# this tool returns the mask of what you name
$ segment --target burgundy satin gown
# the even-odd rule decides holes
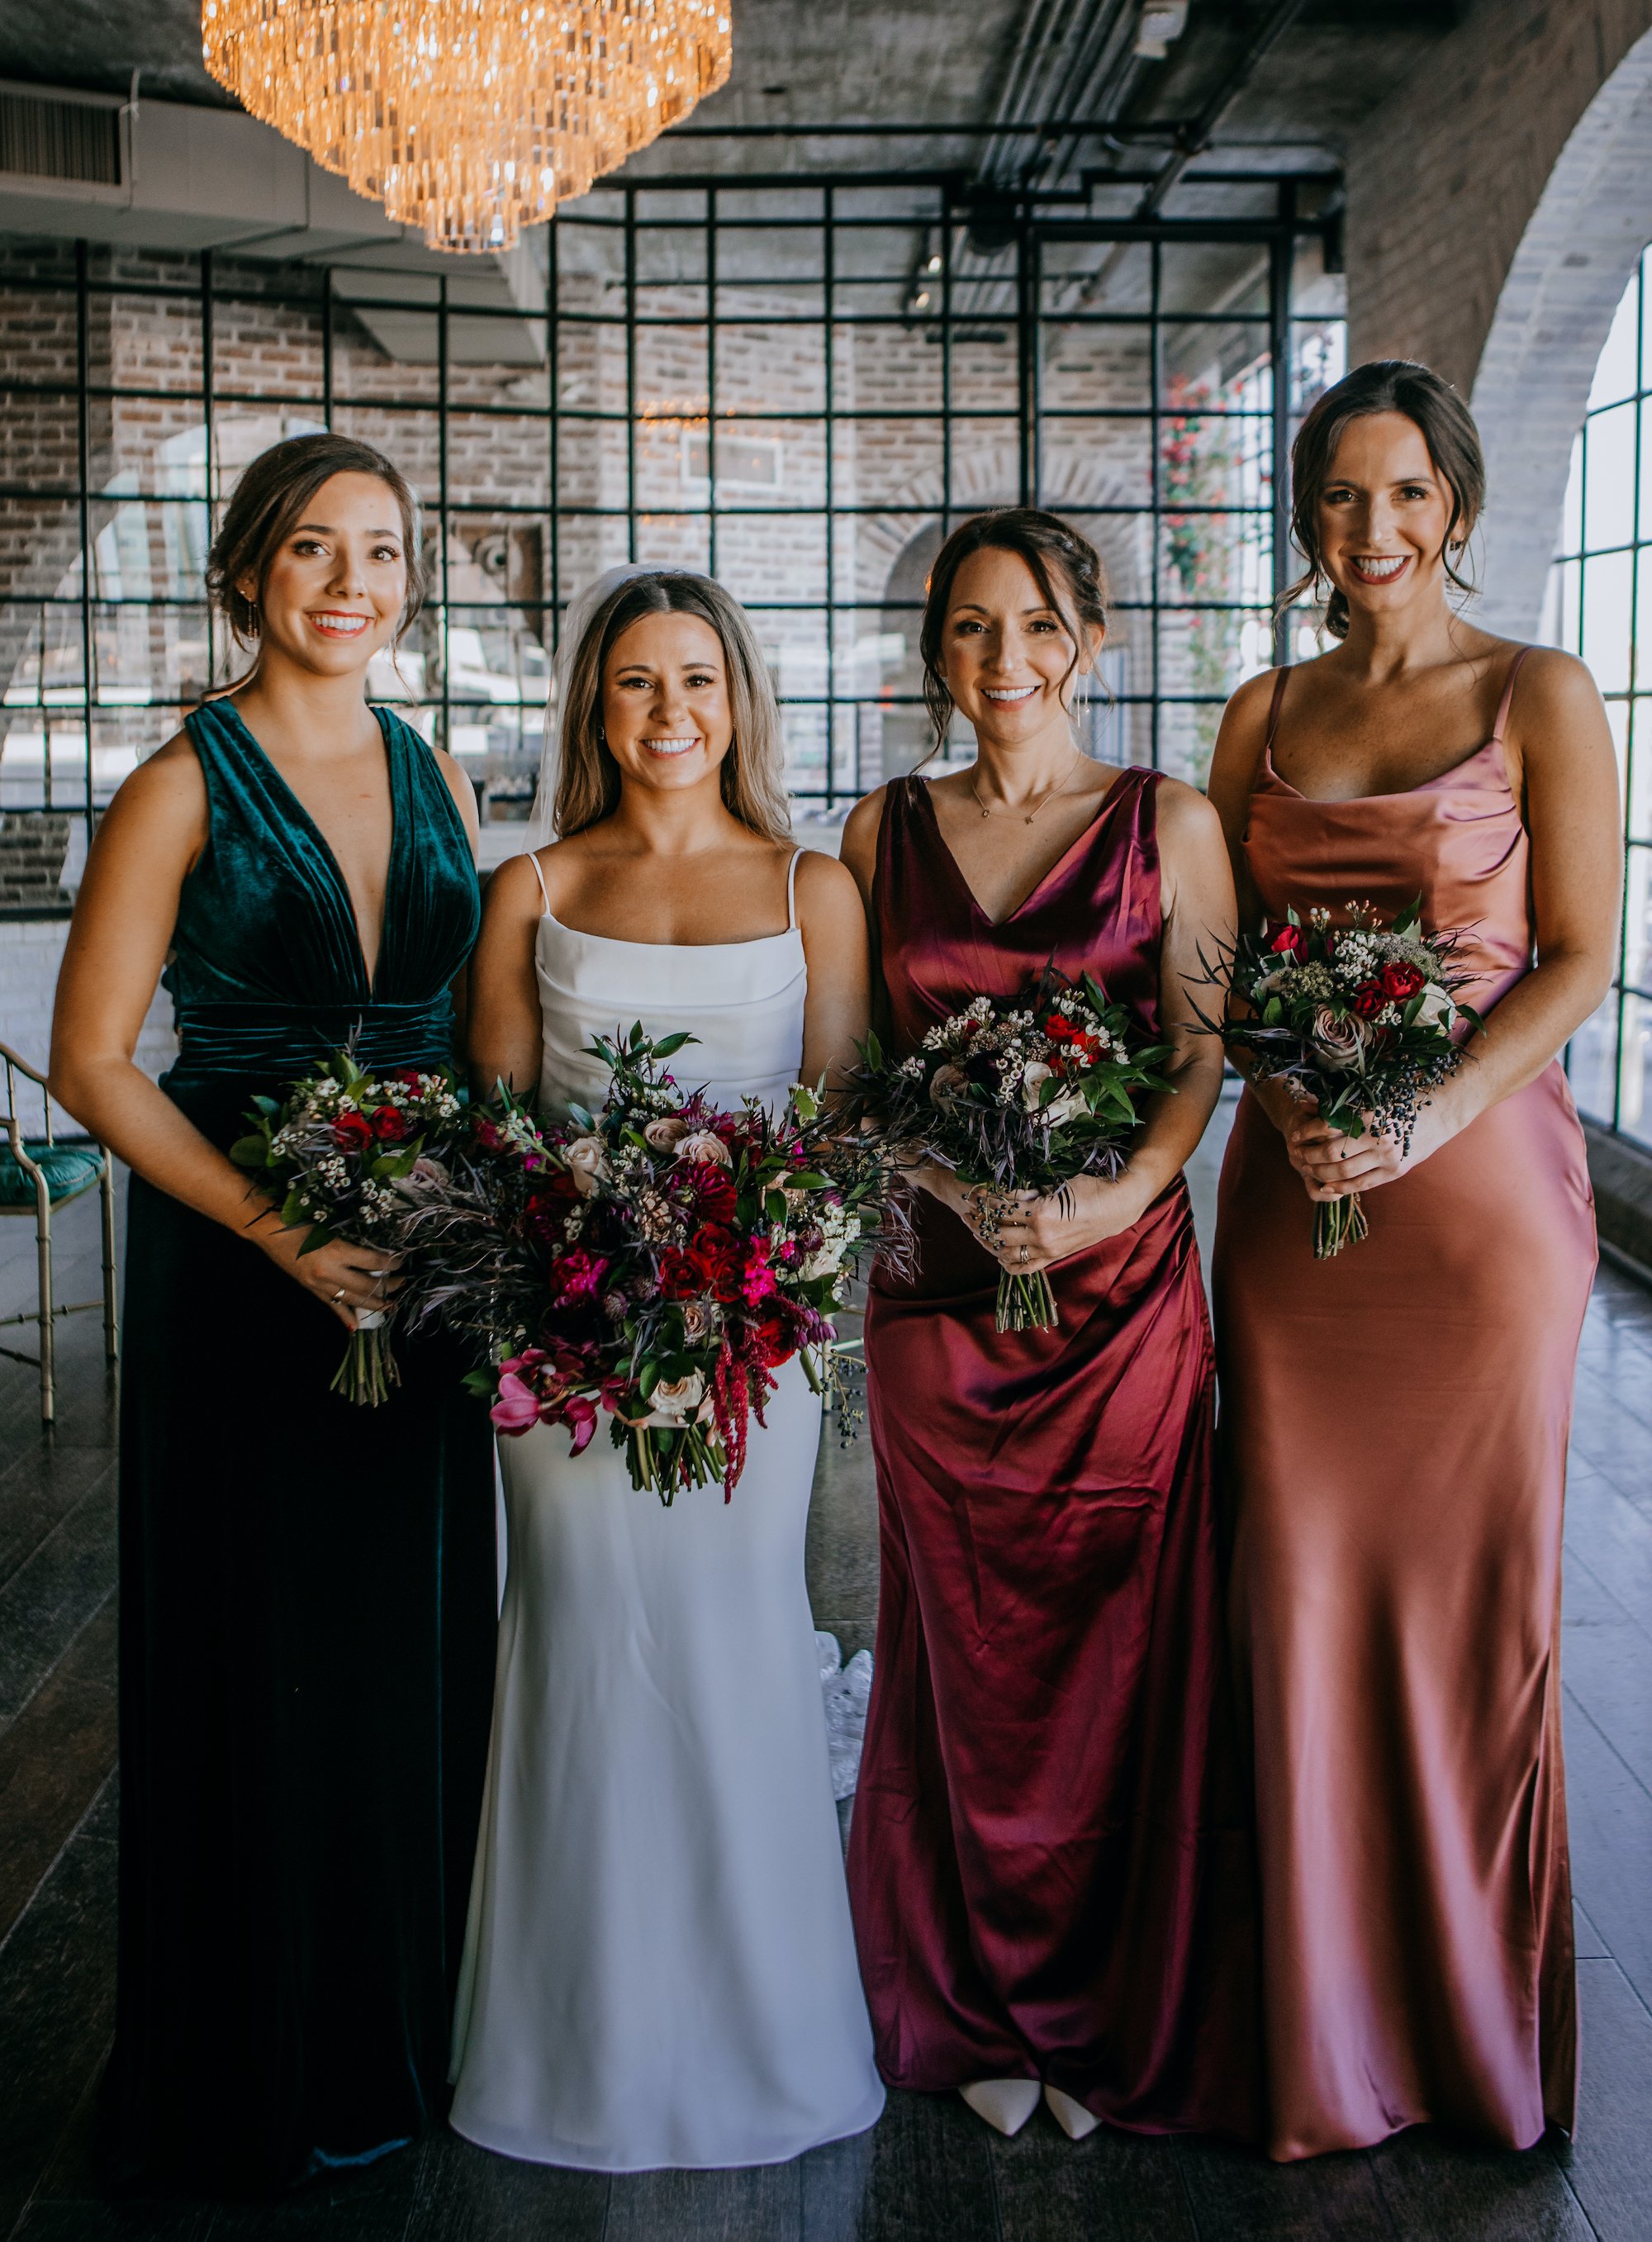
[[[1405,1176],[1364,1195],[1369,1238],[1324,1263],[1313,1258],[1313,1210],[1275,1128],[1248,1093],[1241,1099],[1223,1171],[1213,1269],[1226,1471],[1236,1513],[1232,1616],[1253,1742],[1261,1873],[1272,2153],[1283,2159],[1369,2145],[1416,2121],[1440,2121],[1517,2148],[1574,2119],[1576,2067],[1575,1972],[1560,1726],[1558,1605],[1565,1462],[1576,1353],[1596,1255],[1582,1131],[1557,1062]],[[1306,799],[1275,772],[1271,752],[1288,672],[1281,672],[1243,846],[1268,916],[1360,900],[1391,914],[1420,895],[1429,930],[1467,929],[1468,1000],[1488,1017],[1532,963],[1528,840],[1505,772],[1501,742],[1518,657],[1487,745],[1433,782],[1402,793],[1333,802]]]
[[[1054,1266],[1058,1327],[1001,1336],[993,1319],[998,1268],[951,1212],[919,1195],[920,1263],[915,1281],[876,1279],[866,1321],[870,1425],[881,1496],[881,1587],[874,1683],[850,1845],[850,1893],[881,2070],[893,2085],[939,2091],[994,2077],[1041,2078],[1117,2125],[1144,2131],[1256,2130],[1252,1843],[1237,1770],[1213,1518],[1212,1348],[1186,1188],[1179,1178],[1131,1229]],[[902,1052],[978,993],[1012,994],[1051,961],[1071,976],[1088,969],[1149,1034],[1158,1030],[1161,923],[1154,773],[1125,769],[1092,822],[1017,910],[995,926],[980,909],[945,844],[921,780],[890,785],[879,836],[874,904],[896,1044]]]

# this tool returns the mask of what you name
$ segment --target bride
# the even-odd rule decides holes
[[[501,1444],[508,1547],[489,1771],[455,2024],[453,2125],[469,2139],[512,2157],[604,2172],[775,2163],[870,2126],[883,2106],[848,1912],[802,1554],[821,1410],[796,1359],[783,1367],[731,1502],[718,1484],[678,1493],[671,1508],[631,1487],[622,1455],[602,1435],[574,1459],[566,1433],[541,1426]],[[537,1084],[544,1111],[601,1104],[607,1076],[585,1047],[640,1018],[650,1035],[691,1030],[673,1071],[722,1106],[836,1072],[866,1026],[870,975],[863,917],[853,879],[834,859],[793,847],[782,784],[779,716],[761,652],[742,608],[707,578],[629,571],[602,581],[570,614],[554,844],[505,864],[494,878],[472,970],[472,1061],[478,1086]]]

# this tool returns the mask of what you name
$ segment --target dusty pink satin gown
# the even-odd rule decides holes
[[[1213,1271],[1225,1458],[1235,1519],[1231,1611],[1252,1732],[1263,1890],[1265,2010],[1273,2155],[1286,2159],[1370,2144],[1421,2120],[1443,2123],[1517,2148],[1575,2118],[1577,2030],[1557,1660],[1563,1485],[1575,1356],[1597,1252],[1583,1141],[1562,1069],[1556,1062],[1403,1178],[1365,1195],[1369,1238],[1326,1263],[1313,1259],[1312,1207],[1272,1124],[1249,1094],[1242,1098],[1223,1171]],[[1532,963],[1528,837],[1507,778],[1501,742],[1520,657],[1515,657],[1490,742],[1441,777],[1406,793],[1333,803],[1306,799],[1277,775],[1271,755],[1286,675],[1280,675],[1243,845],[1268,915],[1360,900],[1391,913],[1421,894],[1427,928],[1468,930],[1469,1001],[1487,1016]]]

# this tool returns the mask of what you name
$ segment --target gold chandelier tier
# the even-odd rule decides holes
[[[208,69],[252,115],[271,124],[402,223],[421,227],[432,248],[474,252],[510,247],[522,225],[541,222],[683,117],[729,77],[732,45],[729,0],[626,0],[625,5],[554,4],[554,0],[202,0],[203,55]]]

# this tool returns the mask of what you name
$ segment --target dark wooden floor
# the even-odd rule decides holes
[[[115,1878],[115,1501],[111,1410],[95,1317],[78,1317],[64,1333],[61,1422],[50,1442],[39,1435],[32,1373],[0,1361],[0,2235],[41,2242],[1008,2242],[1337,2238],[1336,2242],[1642,2241],[1652,2237],[1652,1295],[1608,1270],[1598,1284],[1583,1346],[1568,1536],[1566,1704],[1585,2045],[1582,2129],[1573,2156],[1487,2154],[1419,2131],[1372,2151],[1287,2169],[1205,2143],[1138,2140],[1103,2131],[1074,2148],[1042,2111],[1014,2143],[993,2137],[954,2099],[897,2095],[873,2134],[776,2169],[608,2178],[514,2165],[447,2136],[269,2210],[173,2205],[118,2212],[98,2200],[87,2166],[90,2099],[111,2033]],[[870,1639],[876,1550],[865,1441],[823,1454],[809,1547],[816,1612],[851,1651]],[[32,1232],[23,1221],[0,1224],[0,1315],[31,1300]],[[85,1206],[65,1216],[62,1298],[96,1292],[95,1219]]]

